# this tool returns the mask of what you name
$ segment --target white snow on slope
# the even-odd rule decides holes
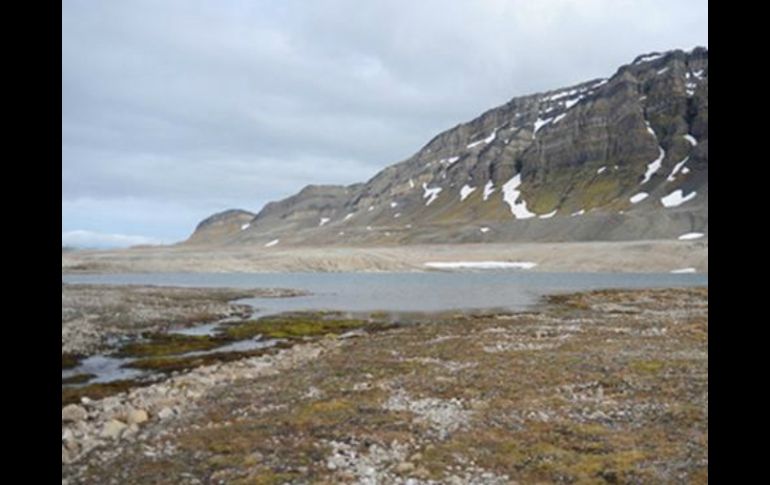
[[[245,230],[249,228],[250,227],[250,223],[246,223],[242,225],[240,229],[243,230]]]
[[[663,57],[665,55],[663,54],[651,54],[649,55],[640,57],[637,61],[634,62],[634,64],[640,64],[640,63],[652,61]]]
[[[422,187],[424,191],[423,198],[428,199],[425,205],[427,206],[431,204],[438,196],[438,194],[442,191],[442,187],[429,188],[426,183],[422,183]]]
[[[485,185],[484,188],[483,197],[483,201],[486,201],[492,193],[496,190],[493,185],[493,183],[490,179]]]
[[[536,266],[538,263],[530,262],[514,262],[492,261],[481,261],[477,262],[427,262],[423,264],[428,267],[440,269],[524,269],[530,269]]]
[[[410,188],[414,188],[415,186],[415,185],[412,179],[410,177],[409,182]]]
[[[460,158],[459,156],[455,156],[453,157],[445,158],[438,161],[439,164],[442,165],[449,167],[459,160]]]
[[[654,136],[657,140],[657,136],[652,128],[650,123],[648,122],[650,121],[645,120],[646,127],[648,132]]]
[[[640,202],[645,199],[649,196],[649,194],[645,192],[641,192],[634,195],[630,198],[630,202],[634,204]]]
[[[596,173],[599,174],[603,173],[607,168],[606,166],[603,166],[599,168]]]
[[[669,208],[673,207],[677,207],[688,201],[694,199],[697,193],[695,190],[686,196],[683,196],[683,191],[680,189],[678,189],[666,196],[661,198],[661,202],[665,207]]]
[[[679,172],[682,167],[689,159],[689,157],[687,157],[675,165],[670,175],[668,176],[667,181],[672,182],[675,180],[675,175]],[[683,171],[683,173],[687,173],[685,172]]]
[[[264,247],[271,247],[276,245],[279,243],[279,239],[275,239],[265,244]]]
[[[583,209],[580,210],[575,212],[570,215],[572,216],[579,216],[585,214],[585,210]]]
[[[540,215],[539,218],[543,219],[547,219],[553,217],[557,212],[556,208],[555,210],[552,211],[552,212]]]
[[[657,172],[660,168],[663,160],[665,156],[665,151],[659,145],[659,155],[657,159],[647,165],[647,169],[643,180],[640,184],[644,184],[649,181],[653,174]]]
[[[325,217],[321,217],[323,218],[320,218],[319,227],[324,225],[330,221],[330,218]]]
[[[390,202],[390,207],[393,208],[397,207],[398,203],[396,202]]]
[[[479,145],[483,144],[487,144],[491,142],[495,139],[497,130],[494,130],[491,135],[481,140],[471,143],[467,145],[467,148],[472,148]]]
[[[677,274],[696,273],[696,269],[691,267],[686,268],[678,269],[670,271],[670,273],[675,274]]]
[[[657,71],[657,75],[661,75],[668,71],[669,69],[669,67],[666,67]]]
[[[518,219],[524,219],[536,216],[537,215],[527,210],[525,201],[517,201],[521,191],[515,190],[521,185],[521,174],[517,174],[502,186],[503,196],[503,200],[509,205],[514,216]]]
[[[553,121],[553,118],[551,118],[541,119],[539,116],[534,123],[533,138],[535,138],[537,131],[540,129],[545,125]]]
[[[698,142],[697,141],[692,135],[688,134],[682,136],[693,146],[697,146]]]
[[[568,100],[565,101],[565,109],[568,110],[573,106],[575,105],[585,97],[581,95],[576,98]]]
[[[698,239],[704,237],[704,233],[696,232],[690,232],[692,233],[687,233],[682,235],[677,238],[680,240],[691,240]]]
[[[480,230],[480,232],[485,233],[489,231],[491,229],[488,227],[481,227]]]
[[[355,213],[349,213],[344,217],[343,221],[346,221],[353,217]]]
[[[476,190],[476,187],[472,187],[466,184],[461,188],[460,193],[461,201],[464,201],[472,192]]]
[[[554,124],[558,123],[558,122],[566,116],[566,113],[562,113],[554,118],[552,122]]]

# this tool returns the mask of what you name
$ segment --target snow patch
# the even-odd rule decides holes
[[[656,139],[657,141],[657,136],[654,130],[653,130],[649,121],[645,120],[646,128],[649,133],[653,135]]]
[[[654,54],[647,55],[641,57],[634,62],[634,64],[639,64],[644,62],[648,62],[662,58],[665,55],[656,53]]]
[[[399,213],[395,213],[393,217],[396,218],[400,217],[401,215],[400,211]]]
[[[414,188],[415,186],[415,185],[412,179],[410,177],[409,182],[410,188]]]
[[[558,123],[558,122],[566,116],[566,113],[562,113],[554,118],[552,122],[554,124]]]
[[[693,136],[689,134],[686,134],[682,136],[694,147],[695,145],[696,147],[698,143],[697,141]]]
[[[323,218],[320,218],[319,227],[324,225],[330,221],[330,218],[325,217],[321,217]]]
[[[603,166],[599,168],[596,173],[599,174],[603,173],[608,168],[605,166]]]
[[[536,134],[540,128],[541,129],[544,126],[553,121],[553,118],[551,118],[541,119],[539,116],[534,123],[533,138],[535,138]]]
[[[368,211],[370,212],[374,210],[374,206],[369,206]]]
[[[691,240],[698,239],[704,237],[704,233],[696,232],[690,232],[692,233],[687,233],[682,235],[678,237],[678,240]]]
[[[585,214],[585,209],[581,209],[581,210],[575,212],[571,214],[572,217],[577,216],[579,216]]]
[[[673,207],[677,207],[688,201],[694,199],[697,193],[695,190],[686,196],[683,196],[683,189],[678,189],[666,196],[661,198],[661,202],[665,207],[669,208]]]
[[[556,209],[551,212],[546,214],[543,214],[538,217],[542,219],[547,219],[553,217],[557,212],[557,210]]]
[[[666,67],[657,71],[657,75],[661,75],[665,73],[671,68],[668,67]]]
[[[443,190],[441,187],[429,188],[426,183],[422,183],[422,187],[424,191],[423,198],[428,199],[425,205],[428,206],[437,198],[439,193]]]
[[[691,267],[686,268],[678,269],[670,271],[670,273],[676,274],[695,273],[696,273],[696,269]]]
[[[687,157],[675,165],[671,173],[667,179],[667,181],[672,182],[675,180],[675,175],[679,172],[682,167],[689,159],[689,157]],[[684,170],[683,173],[685,173]]]
[[[490,228],[488,227],[481,227],[480,230],[480,232],[485,233],[489,232]]]
[[[521,174],[517,174],[502,186],[503,196],[503,200],[510,206],[512,214],[514,215],[516,219],[524,219],[537,216],[526,208],[526,202],[522,201],[518,202],[517,200],[520,194],[520,191],[516,190],[521,184]]]
[[[279,243],[279,239],[275,239],[265,244],[264,247],[271,247],[276,245]]]
[[[250,223],[247,223],[243,224],[240,228],[241,230],[245,230],[249,228],[250,227]]]
[[[445,158],[438,161],[439,164],[442,165],[449,167],[459,160],[460,158],[459,156],[455,156],[453,157]]]
[[[483,201],[486,201],[492,193],[496,190],[493,185],[493,183],[490,179],[485,185],[484,188],[483,197]]]
[[[487,144],[492,142],[495,138],[497,129],[492,132],[492,134],[485,138],[481,140],[468,144],[467,147],[469,149],[482,144]]]
[[[349,213],[344,217],[343,221],[346,221],[353,217],[355,213]]]
[[[390,205],[391,208],[393,208],[397,207],[398,203],[396,202],[391,202]]]
[[[645,192],[640,192],[630,197],[630,202],[634,204],[638,203],[645,199],[649,196],[649,194]]]
[[[461,188],[460,193],[461,201],[464,201],[470,194],[476,190],[476,187],[472,187],[466,184]]]
[[[427,262],[423,264],[428,267],[440,269],[530,269],[536,266],[538,263],[530,262],[514,262],[492,261],[480,261],[478,262]]]
[[[665,151],[659,145],[659,155],[657,159],[647,165],[647,169],[643,180],[640,184],[644,184],[649,181],[653,174],[657,172],[660,168],[663,160],[665,156]]]

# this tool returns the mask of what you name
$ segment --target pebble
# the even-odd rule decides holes
[[[100,435],[105,438],[109,438],[114,439],[120,436],[121,432],[128,426],[126,424],[118,420],[112,419],[107,422],[104,426]]]
[[[87,412],[82,406],[75,404],[70,404],[61,409],[62,415],[62,422],[76,422],[85,420],[87,416]]]

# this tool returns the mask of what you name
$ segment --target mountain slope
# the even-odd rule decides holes
[[[463,242],[621,240],[675,238],[687,232],[708,233],[708,50],[698,47],[689,53],[679,50],[640,56],[607,79],[598,79],[557,90],[520,97],[438,135],[409,159],[386,168],[366,183],[347,186],[309,186],[290,198],[270,203],[246,222],[247,212],[228,211],[207,219],[228,220],[227,230],[213,231],[211,224],[200,223],[187,244],[252,244],[274,246],[309,244],[358,245]]]

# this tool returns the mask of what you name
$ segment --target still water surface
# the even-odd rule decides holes
[[[286,311],[316,311],[320,310],[414,312],[452,310],[494,309],[525,310],[545,294],[596,289],[708,286],[708,274],[632,273],[554,273],[515,271],[486,271],[479,272],[371,273],[166,273],[79,275],[63,275],[62,280],[67,283],[167,285],[173,286],[254,288],[277,287],[307,290],[311,295],[291,298],[263,298],[239,300],[254,306],[258,314],[269,314]]]

